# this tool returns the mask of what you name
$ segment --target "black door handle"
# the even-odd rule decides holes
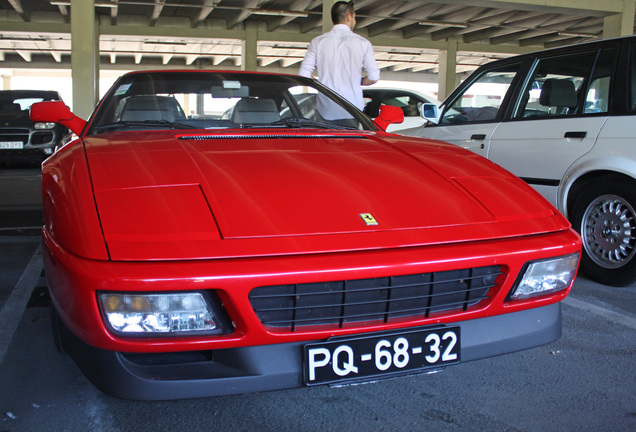
[[[485,134],[473,134],[470,139],[472,140],[479,141],[483,140],[487,137],[486,136]]]
[[[577,138],[581,139],[586,137],[586,132],[584,131],[571,131],[565,133],[564,138]]]

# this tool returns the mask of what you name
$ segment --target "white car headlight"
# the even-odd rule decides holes
[[[35,123],[34,127],[39,130],[46,129],[52,129],[55,127],[56,123],[48,122],[37,122],[38,123]]]
[[[105,319],[110,328],[116,332],[125,334],[130,336],[155,334],[160,335],[175,335],[180,333],[201,332],[216,334],[223,333],[220,320],[216,315],[213,307],[209,304],[201,293],[193,292],[189,293],[156,293],[150,294],[100,293],[98,296]]]
[[[572,284],[575,277],[579,261],[579,253],[568,255],[529,263],[523,275],[517,284],[511,291],[509,298],[511,300],[521,300],[541,295],[550,294],[567,289]]]

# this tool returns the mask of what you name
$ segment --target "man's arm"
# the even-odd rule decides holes
[[[317,66],[317,57],[315,48],[313,43],[310,43],[308,49],[299,69],[299,75],[306,77],[311,77],[313,72]]]
[[[363,77],[360,84],[364,86],[373,84],[379,81],[380,77],[380,71],[375,60],[373,47],[369,41],[365,40],[366,44],[363,56],[363,64],[362,66],[367,75]]]
[[[377,80],[372,80],[367,77],[367,76],[363,76],[361,81],[361,85],[365,86],[374,84],[375,83],[379,81]]]

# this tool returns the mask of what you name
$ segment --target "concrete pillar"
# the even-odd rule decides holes
[[[256,24],[252,22],[247,22],[245,28],[245,39],[243,42],[241,69],[247,71],[257,71],[258,67],[257,54],[257,48],[258,32]]]
[[[333,23],[331,17],[331,9],[333,5],[337,0],[323,0],[322,15],[322,32],[324,33],[329,31],[333,28]]]
[[[457,77],[456,76],[456,66],[457,48],[458,44],[456,40],[449,39],[448,44],[448,49],[444,50],[440,50],[439,59],[438,88],[438,99],[442,101],[455,89]]]
[[[2,89],[5,90],[10,90],[11,88],[11,75],[7,75],[2,75]]]
[[[99,94],[98,87],[99,79],[99,34],[94,7],[94,0],[71,0],[71,68],[73,99],[73,112],[86,120],[92,112],[98,100]]]
[[[624,0],[623,13],[608,16],[604,18],[603,27],[603,39],[630,35],[634,34],[635,0]]]

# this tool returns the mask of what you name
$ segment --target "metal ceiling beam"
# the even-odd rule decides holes
[[[297,19],[299,17],[291,16],[281,16],[267,23],[267,31],[274,31],[283,26]],[[322,4],[322,0],[297,0],[294,6],[294,11],[309,11],[315,8],[318,4]]]
[[[623,0],[603,0],[601,5],[597,0],[485,0],[478,2],[469,0],[400,0],[357,0],[356,5],[358,20],[357,32],[371,40],[379,53],[390,47],[441,50],[448,48],[449,39],[458,39],[458,49],[474,49],[480,52],[497,52],[515,54],[570,41],[580,41],[583,37],[597,38],[603,28],[603,20],[598,17],[614,17],[622,13],[623,20],[628,13]],[[220,6],[221,0],[96,0],[100,36],[111,36],[113,40],[121,40],[127,37],[177,39],[191,38],[241,41],[246,39],[245,24],[256,25],[258,42],[286,42],[300,44],[307,43],[320,32],[323,6],[329,9],[334,0],[243,0],[230,6]],[[29,13],[32,19],[43,20],[37,5],[50,0],[7,0],[13,9],[3,6],[5,14],[0,16],[1,31],[29,32],[38,35],[44,32],[57,33],[69,33],[68,17],[70,0],[54,0],[60,12],[59,21],[50,22],[51,12],[47,11],[47,22],[30,23],[25,19]],[[186,52],[173,53],[154,49],[135,56],[138,62],[148,63],[163,59],[163,64],[182,61],[186,55],[201,57],[202,53]],[[309,16],[305,17],[255,15],[255,11],[264,7],[291,11],[306,11]],[[108,52],[115,61],[119,54],[124,62],[131,62],[135,54],[126,54],[119,47],[115,52]],[[407,61],[393,55],[390,62],[390,67],[406,68]],[[36,50],[20,48],[24,56],[40,58],[40,53]],[[450,28],[443,25],[443,21],[464,23],[468,28]],[[56,64],[62,60],[63,48],[51,51]],[[584,35],[577,38],[556,34],[561,30]],[[421,21],[435,22],[440,25],[416,25]],[[283,66],[285,55],[281,54],[277,62]],[[104,3],[110,7],[110,12],[103,9]],[[10,48],[3,47],[1,53],[9,52]],[[126,23],[118,26],[117,19]],[[620,28],[628,28],[628,23]]]
[[[248,0],[244,5],[242,9],[239,11],[238,15],[231,19],[227,21],[227,28],[231,29],[235,28],[238,24],[242,23],[251,16],[252,12],[251,10],[259,8],[263,1],[261,0]]]
[[[11,6],[20,16],[25,21],[31,21],[31,18],[29,13],[25,11],[23,6],[22,5],[22,0],[8,0]]]
[[[490,44],[496,45],[503,44],[512,41],[536,35],[537,32],[533,30],[522,30],[520,31],[513,31],[507,34],[490,38]]]
[[[157,21],[158,20],[165,5],[166,1],[167,0],[155,0],[153,5],[153,9],[149,23],[150,26],[155,26]]]
[[[463,35],[463,42],[470,43],[485,39],[488,39],[502,32],[502,29],[498,28],[487,27],[480,30],[472,31]]]
[[[110,0],[114,2],[114,6],[110,8],[110,16],[111,24],[114,25],[117,23],[118,13],[118,3],[115,2],[118,0]]]
[[[194,21],[192,27],[198,27],[209,15],[215,8],[215,0],[204,0],[200,11],[197,17]]]
[[[583,13],[592,16],[602,17],[613,14],[620,13],[624,10],[624,0],[578,0],[574,1],[562,0],[480,0],[478,6],[501,9],[510,9],[528,11],[543,11],[550,10],[556,13],[573,14],[579,14]],[[467,6],[473,6],[477,3],[473,0],[444,0],[444,4],[453,4]],[[422,2],[426,0],[406,0],[404,1]]]

